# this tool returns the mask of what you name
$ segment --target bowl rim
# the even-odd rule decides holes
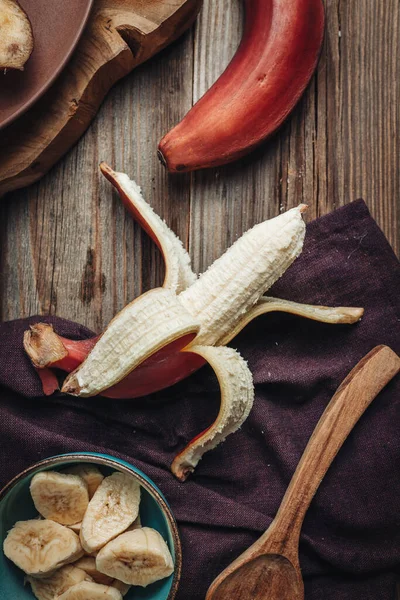
[[[122,459],[108,455],[81,452],[83,453],[68,453],[54,456],[43,459],[26,468],[9,481],[0,491],[0,501],[2,501],[11,489],[21,480],[28,476],[40,467],[47,466],[56,465],[63,462],[70,457],[71,461],[86,463],[93,462],[122,471],[137,478],[142,486],[153,496],[167,520],[173,541],[175,554],[175,564],[174,575],[169,593],[166,600],[173,600],[178,590],[182,569],[182,548],[177,523],[172,511],[162,493],[158,488],[155,483],[138,468]]]

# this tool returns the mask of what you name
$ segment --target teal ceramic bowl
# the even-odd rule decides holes
[[[132,587],[125,597],[125,600],[172,600],[176,594],[181,574],[182,558],[181,546],[176,522],[168,504],[161,492],[153,482],[141,471],[127,462],[108,455],[92,453],[70,453],[49,458],[35,464],[18,475],[0,491],[0,539],[1,543],[0,560],[0,600],[31,600],[35,598],[29,585],[24,586],[24,574],[12,562],[7,559],[2,551],[3,543],[8,531],[12,528],[16,521],[34,518],[38,515],[29,492],[30,481],[36,473],[48,470],[59,470],[78,463],[92,463],[98,465],[106,476],[113,471],[118,471],[129,474],[138,480],[142,487],[140,510],[140,515],[143,526],[149,526],[159,531],[167,543],[174,560],[175,568],[174,573],[169,577],[144,588],[138,587]]]

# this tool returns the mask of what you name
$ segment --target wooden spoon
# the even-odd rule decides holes
[[[314,495],[333,460],[356,423],[373,400],[386,385],[400,370],[400,358],[387,346],[378,346],[362,359],[343,381],[325,410],[311,437],[284,497],[276,517],[262,537],[222,572],[211,585],[205,600],[304,600],[304,589],[299,562],[298,551],[301,527],[307,510]]]

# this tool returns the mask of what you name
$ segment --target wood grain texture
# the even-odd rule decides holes
[[[241,35],[243,14],[241,0],[206,0],[195,27],[180,40],[118,83],[108,96],[99,113],[80,143],[36,185],[8,195],[0,205],[1,248],[1,316],[4,320],[35,314],[54,314],[79,321],[99,332],[126,302],[162,280],[163,266],[158,252],[145,234],[128,219],[115,193],[97,171],[99,160],[107,160],[114,168],[128,172],[142,187],[146,197],[189,248],[195,269],[201,272],[243,232],[255,223],[304,201],[310,205],[309,220],[362,196],[395,249],[400,252],[399,164],[400,80],[399,54],[400,40],[400,7],[397,0],[351,0],[326,0],[327,32],[318,72],[298,107],[279,133],[255,154],[224,168],[180,176],[168,176],[157,160],[156,147],[163,134],[181,119],[192,104],[215,81],[235,51]]]
[[[104,97],[114,83],[180,36],[193,23],[203,0],[154,0],[145,3],[141,0],[96,0],[91,11],[88,23],[76,50],[68,64],[51,88],[33,107],[2,133],[3,142],[0,148],[0,196],[34,182],[41,178],[79,138],[94,117]]]
[[[300,533],[306,513],[315,494],[333,461],[356,424],[369,406],[381,391],[400,371],[400,358],[388,346],[378,346],[362,359],[352,370],[338,388],[322,415],[306,447],[283,499],[277,514],[266,532],[219,575],[211,585],[205,600],[287,600],[304,600],[304,592],[299,559],[299,549]]]

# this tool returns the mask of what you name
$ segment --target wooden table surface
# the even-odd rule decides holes
[[[225,168],[181,176],[168,176],[156,158],[157,141],[176,123],[221,73],[236,49],[242,30],[242,9],[240,0],[206,0],[195,27],[170,48],[135,71],[111,91],[93,124],[75,148],[39,183],[5,197],[1,204],[1,318],[5,320],[36,314],[55,314],[81,322],[98,332],[131,299],[162,281],[163,267],[158,250],[126,214],[111,186],[100,176],[96,166],[103,159],[119,170],[125,171],[141,185],[146,198],[188,246],[196,270],[201,272],[250,226],[304,201],[310,205],[309,220],[362,196],[398,254],[400,250],[399,166],[400,9],[399,0],[327,0],[327,33],[318,71],[301,103],[281,131],[256,154]]]

